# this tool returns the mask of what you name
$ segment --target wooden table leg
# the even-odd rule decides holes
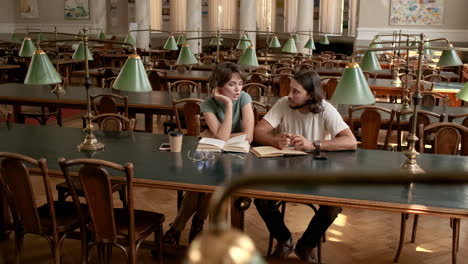
[[[145,131],[151,133],[153,132],[153,115],[150,113],[145,113],[144,116],[145,127]]]

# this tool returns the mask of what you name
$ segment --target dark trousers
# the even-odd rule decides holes
[[[306,230],[303,234],[299,242],[306,246],[316,247],[324,234],[328,228],[342,210],[340,207],[329,206],[321,205],[316,213],[311,220]],[[279,242],[283,242],[287,240],[292,236],[285,224],[282,216],[278,209],[277,205],[278,201],[258,199],[254,199],[254,203],[256,206],[257,210],[264,221],[271,235]]]

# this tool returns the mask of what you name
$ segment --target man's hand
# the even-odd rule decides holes
[[[315,149],[313,142],[307,139],[301,135],[292,135],[291,138],[293,146],[294,144],[294,149],[298,150],[302,150],[311,151]]]
[[[276,137],[277,141],[276,142],[276,147],[279,149],[283,149],[287,147],[291,144],[291,140],[292,134],[287,133],[283,133]]]

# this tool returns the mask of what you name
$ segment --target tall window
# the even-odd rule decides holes
[[[276,0],[257,0],[257,20],[256,22],[257,26],[257,30],[264,31],[266,31],[268,27],[271,31],[275,31],[276,22]]]
[[[209,0],[208,4],[209,12],[208,10],[209,22],[209,30],[215,31],[219,29],[224,30],[232,30],[236,29],[237,22],[236,17],[238,5],[237,7],[237,1],[227,0]]]
[[[284,31],[287,32],[292,32],[296,31],[297,24],[298,6],[298,0],[285,0],[284,3],[284,18],[285,16],[284,25]]]
[[[344,0],[320,0],[319,24],[319,31],[324,32],[329,35],[342,35],[343,27],[343,16]]]
[[[171,0],[170,3],[170,31],[175,32],[177,32],[186,31],[186,27],[187,7],[187,1],[185,0]]]
[[[150,0],[150,24],[152,29],[161,30],[162,30],[162,0]]]

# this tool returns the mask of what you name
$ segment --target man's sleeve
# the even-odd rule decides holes
[[[284,108],[287,99],[288,98],[284,97],[280,99],[279,99],[268,112],[263,118],[266,121],[274,128],[276,128],[281,122],[283,117],[284,111],[285,113]]]

